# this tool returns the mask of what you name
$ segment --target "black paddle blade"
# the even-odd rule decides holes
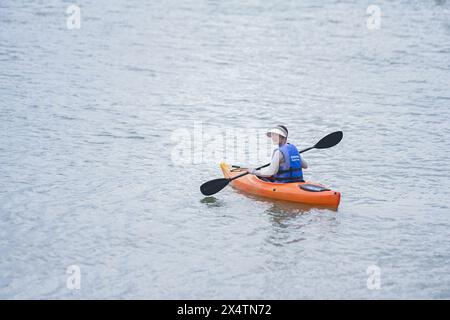
[[[319,141],[314,147],[315,148],[319,149],[323,149],[332,147],[336,145],[342,140],[343,136],[343,132],[341,131],[336,131],[326,136]]]
[[[229,179],[223,178],[218,178],[220,179],[215,179],[207,182],[201,185],[200,190],[203,195],[208,196],[212,195],[218,192],[228,185],[229,181]]]

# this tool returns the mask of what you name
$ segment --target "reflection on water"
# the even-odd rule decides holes
[[[200,201],[202,204],[206,204],[207,207],[222,207],[224,204],[223,200],[217,198],[213,196],[207,196],[200,200]]]
[[[291,204],[287,203],[278,202],[270,205],[265,212],[269,215],[273,225],[279,227],[284,228],[295,225],[296,228],[300,228],[308,223],[316,221],[318,217],[319,218],[325,220],[334,222],[336,221],[335,210],[330,209],[303,205],[297,208],[296,209],[295,204]]]
[[[276,214],[291,215],[306,214],[313,211],[321,210],[333,212],[337,213],[337,209],[316,205],[311,205],[299,203],[292,202],[276,201],[271,201],[267,199],[260,199],[260,201],[263,201],[269,204],[269,206],[266,212]]]
[[[237,193],[254,201],[265,204],[265,208],[264,213],[269,216],[274,227],[285,228],[291,225],[291,223],[295,223],[299,222],[296,227],[300,228],[303,225],[309,221],[314,221],[318,217],[328,217],[325,219],[332,221],[336,221],[336,215],[338,211],[337,209],[315,205],[311,205],[293,202],[270,199],[254,195],[248,194],[236,189],[232,189]],[[308,220],[308,215],[315,217]]]
[[[291,245],[298,242],[316,238],[318,235],[325,236],[334,230],[339,224],[337,218],[335,210],[304,205],[298,206],[294,203],[286,203],[279,201],[269,204],[265,212],[270,219],[272,230],[268,235],[267,241],[276,246],[280,246]],[[312,233],[311,230],[318,230],[316,234]]]

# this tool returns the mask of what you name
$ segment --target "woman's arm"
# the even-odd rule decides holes
[[[308,168],[308,164],[302,157],[302,167],[303,169],[307,169]]]
[[[278,149],[277,151],[275,151],[270,164],[268,167],[263,168],[259,170],[249,169],[249,173],[254,174],[261,177],[269,177],[274,175],[278,172],[279,168],[281,153]]]

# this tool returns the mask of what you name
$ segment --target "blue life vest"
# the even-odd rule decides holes
[[[284,163],[280,163],[279,169],[277,173],[272,178],[277,182],[294,182],[303,181],[302,162],[301,157],[296,147],[291,144],[287,143],[275,150],[279,150],[282,154],[284,159]]]

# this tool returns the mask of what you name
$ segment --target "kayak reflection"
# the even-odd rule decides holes
[[[262,202],[268,205],[264,212],[268,218],[272,227],[265,237],[265,241],[270,244],[278,247],[289,246],[293,245],[299,248],[303,247],[302,242],[315,237],[320,234],[322,236],[327,232],[332,232],[338,222],[336,214],[337,210],[326,207],[315,206],[281,201],[274,201],[269,199],[243,193],[246,197],[252,198],[252,200]],[[321,232],[317,232],[313,230],[321,230]],[[272,257],[277,261],[278,257]]]

